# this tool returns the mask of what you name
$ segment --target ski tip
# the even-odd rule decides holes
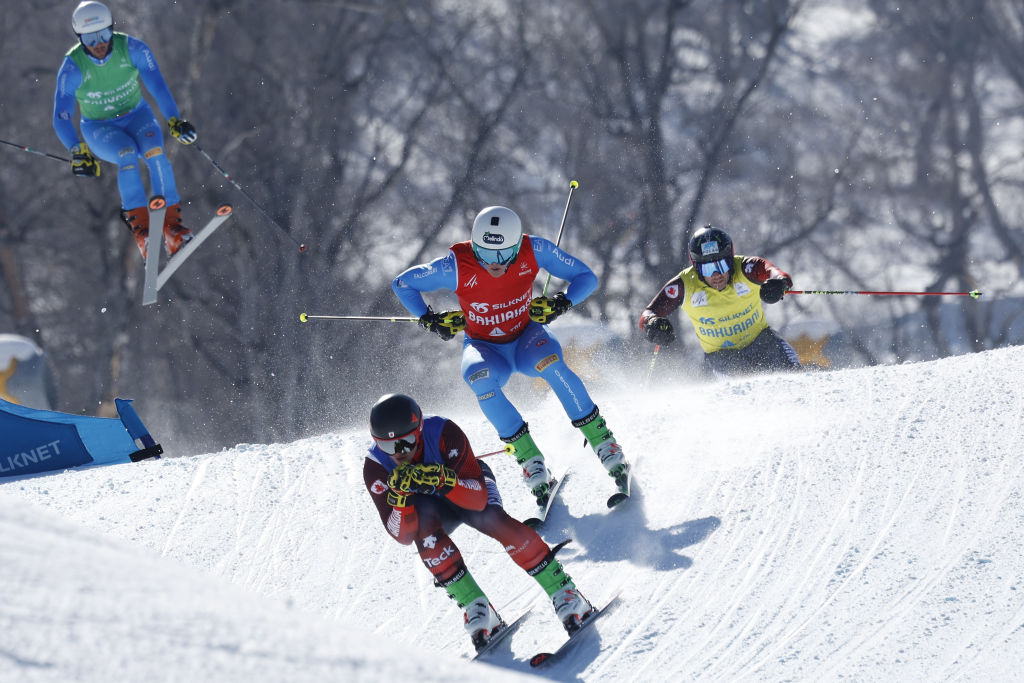
[[[539,653],[530,658],[530,666],[534,668],[538,667],[547,661],[552,655],[551,653],[545,653]]]
[[[620,492],[612,495],[607,501],[607,507],[612,508],[618,505],[628,499],[630,495]]]

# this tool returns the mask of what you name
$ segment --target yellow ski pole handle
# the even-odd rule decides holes
[[[482,454],[475,457],[480,458],[484,458],[489,457],[500,454],[508,454],[513,455],[515,452],[515,447],[511,444],[506,444],[503,449]]]

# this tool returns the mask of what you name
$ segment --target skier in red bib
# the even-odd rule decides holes
[[[762,303],[774,304],[782,300],[785,293],[793,284],[789,275],[762,257],[735,255],[732,239],[722,229],[709,225],[694,232],[688,244],[691,265],[667,282],[641,314],[638,324],[652,343],[666,345],[675,341],[675,333],[668,316],[680,306],[689,319],[705,354],[704,367],[707,374],[723,377],[747,372],[796,370],[801,367],[795,350],[768,326]]]
[[[370,410],[370,428],[374,443],[366,458],[363,471],[365,483],[388,534],[402,544],[415,544],[421,558],[440,586],[464,609],[465,627],[478,651],[505,624],[469,571],[449,533],[463,523],[499,541],[513,561],[537,581],[551,599],[557,615],[570,635],[593,609],[555,557],[555,553],[534,530],[505,513],[491,468],[476,458],[464,432],[455,422],[439,416],[424,416],[417,402],[404,394],[391,394],[381,397]]]
[[[448,254],[426,264],[414,266],[397,276],[391,285],[405,308],[427,329],[447,340],[465,329],[462,358],[462,376],[477,397],[478,404],[503,441],[511,445],[517,461],[523,468],[524,480],[542,508],[547,501],[551,479],[542,453],[531,436],[527,422],[502,391],[513,371],[547,381],[575,427],[579,428],[609,474],[621,488],[628,481],[629,463],[579,377],[566,365],[560,344],[545,325],[588,297],[597,286],[597,277],[585,264],[542,237],[524,234],[520,217],[507,207],[493,206],[481,210],[473,222],[471,240],[452,245]],[[425,302],[421,293],[445,289],[456,292],[461,312],[435,313]],[[565,292],[535,298],[533,284],[541,268],[569,283]]]
[[[144,260],[149,229],[148,199],[139,168],[143,162],[147,165],[153,193],[165,197],[166,209],[162,232],[167,253],[173,256],[192,236],[190,230],[182,225],[180,199],[171,165],[164,153],[162,132],[150,106],[142,96],[140,78],[167,119],[170,134],[184,145],[194,143],[198,136],[193,125],[180,117],[179,111],[149,47],[139,39],[114,31],[112,14],[105,5],[94,0],[85,0],[78,5],[72,14],[72,27],[79,40],[67,53],[58,73],[54,102],[53,126],[60,140],[72,154],[71,170],[77,176],[100,177],[99,159],[118,165],[118,184],[122,207],[121,216],[132,233]],[[73,121],[76,104],[81,114],[81,139]]]

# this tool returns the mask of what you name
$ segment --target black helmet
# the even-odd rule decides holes
[[[371,434],[379,447],[393,456],[396,452],[413,451],[418,447],[422,430],[422,411],[413,399],[403,394],[388,394],[380,398],[370,410],[370,422]]]
[[[698,274],[703,277],[697,264],[706,263],[712,263],[724,259],[731,274],[733,263],[734,249],[732,240],[726,232],[710,224],[694,232],[689,241],[688,248],[691,264],[698,269]]]

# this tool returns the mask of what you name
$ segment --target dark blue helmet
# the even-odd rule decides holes
[[[688,249],[691,263],[702,280],[710,276],[716,271],[731,274],[733,269],[734,249],[732,240],[726,232],[711,225],[707,225],[694,233],[690,239]]]

